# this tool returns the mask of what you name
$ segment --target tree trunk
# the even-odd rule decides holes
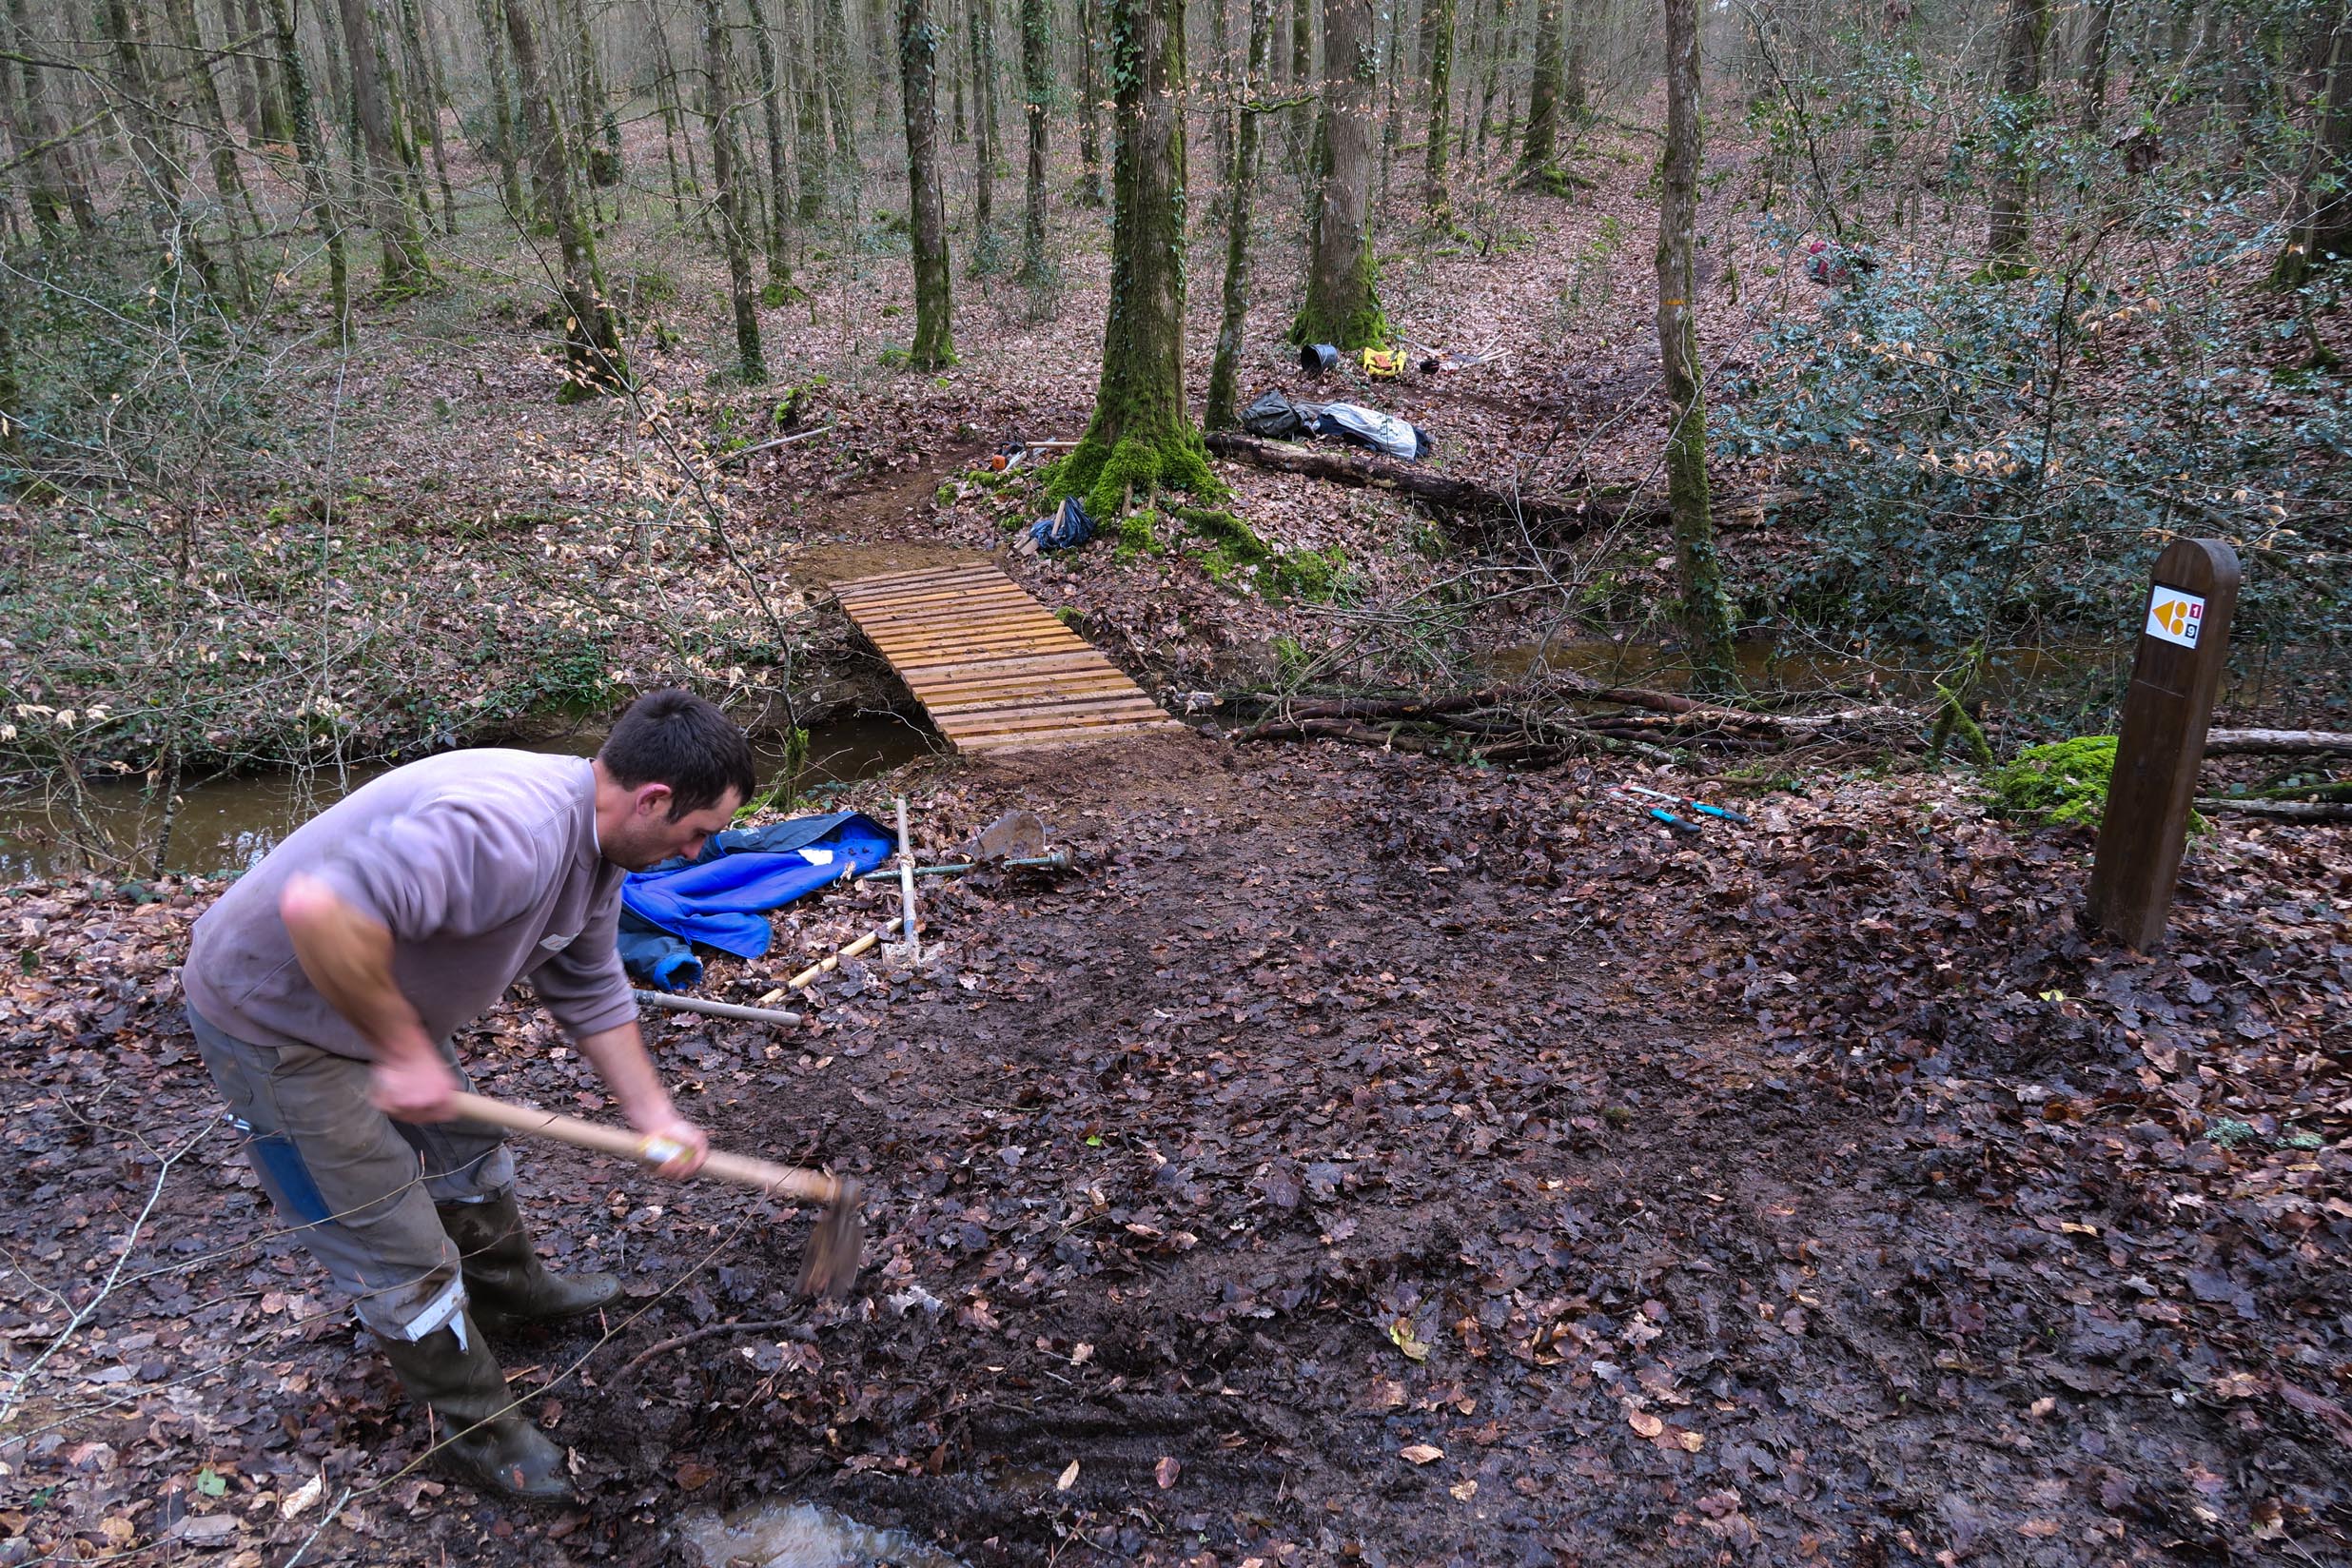
[[[917,369],[935,370],[955,363],[951,335],[951,272],[939,157],[936,80],[941,30],[930,18],[927,0],[901,0],[900,58],[911,205],[910,221],[916,302],[916,322],[909,363]]]
[[[269,146],[289,146],[295,139],[290,116],[289,92],[280,74],[281,68],[272,44],[265,41],[274,37],[274,24],[265,22],[261,0],[242,0],[242,21],[246,33],[263,42],[254,44],[251,64],[256,95],[253,117],[249,123],[257,139]]]
[[[192,270],[207,294],[223,298],[218,273],[190,215],[185,210],[178,177],[181,156],[170,127],[177,117],[177,105],[160,101],[147,68],[147,43],[127,0],[106,0],[104,27],[114,50],[121,99],[117,113],[133,167],[133,181],[141,189],[165,271],[176,273],[184,264]]]
[[[457,230],[453,191],[447,168],[441,126],[441,94],[439,89],[437,69],[426,47],[424,26],[417,0],[401,0],[402,46],[408,63],[410,124],[430,150],[442,205],[441,222],[444,234],[454,236]]]
[[[1220,491],[1188,414],[1184,381],[1186,147],[1182,92],[1186,84],[1184,0],[1109,0],[1108,74],[1115,89],[1110,298],[1096,402],[1081,441],[1051,475],[1052,493],[1082,496],[1089,511],[1105,521],[1121,514],[1127,499],[1167,488],[1212,496]]]
[[[581,0],[568,0],[577,96],[579,105],[578,123],[582,164],[587,172],[590,200],[594,205],[596,188],[621,188],[624,170],[617,115],[612,110],[600,56]]]
[[[2289,211],[2291,225],[2288,241],[2274,268],[2274,282],[2282,287],[2298,287],[2330,256],[2352,259],[2352,13],[2340,13],[2329,43],[2325,83],[2316,110],[2319,120]]]
[[[1333,343],[1344,351],[1385,343],[1389,327],[1378,303],[1370,229],[1377,52],[1373,0],[1324,0],[1323,78],[1318,141],[1323,150],[1322,182],[1304,301],[1289,338],[1294,343]]]
[[[1534,23],[1534,60],[1528,117],[1520,152],[1518,181],[1524,186],[1558,193],[1558,133],[1559,94],[1562,71],[1561,0],[1538,0]]]
[[[794,141],[798,175],[797,220],[804,225],[815,225],[823,216],[826,188],[825,171],[832,160],[827,141],[822,60],[821,14],[818,0],[808,0],[804,49],[794,52],[792,86],[794,101]]]
[[[790,285],[791,270],[786,242],[788,206],[784,148],[782,89],[764,0],[745,0],[755,42],[755,55],[759,76],[766,141],[769,203],[765,229],[766,266],[770,281],[780,285]]]
[[[629,377],[617,315],[606,296],[597,261],[593,234],[578,214],[567,145],[554,123],[559,104],[530,15],[530,0],[501,0],[509,39],[519,80],[536,185],[546,205],[559,250],[561,304],[566,314],[566,381],[559,399],[569,402],[625,388]]]
[[[1050,14],[1046,0],[1020,0],[1023,85],[1027,152],[1022,277],[1031,284],[1042,284],[1053,274],[1045,249],[1048,207],[1047,167],[1049,151],[1049,115],[1053,91]]]
[[[1312,0],[1293,0],[1290,23],[1290,57],[1291,80],[1295,85],[1303,86],[1314,79]]]
[[[1384,0],[1375,8],[1375,38],[1379,41],[1381,10],[1385,9],[1387,18],[1385,42],[1376,42],[1376,69],[1384,69],[1386,79],[1378,112],[1379,137],[1379,174],[1377,202],[1384,204],[1392,186],[1401,120],[1398,102],[1402,44],[1402,0]]]
[[[419,7],[418,39],[427,91],[436,167],[442,186],[445,232],[455,233],[455,203],[448,182],[443,147],[442,112],[455,108],[441,60],[441,51],[433,0],[424,0]]]
[[[1557,115],[1558,122],[1572,127],[1582,127],[1590,119],[1588,74],[1589,11],[1591,0],[1565,0],[1564,25],[1566,32],[1563,77]]]
[[[715,197],[727,259],[740,377],[749,385],[767,381],[752,281],[747,194],[734,157],[734,137],[730,124],[735,110],[726,26],[719,0],[701,0],[705,46],[706,96],[705,116],[711,149]]]
[[[1489,0],[1484,39],[1485,69],[1480,87],[1477,139],[1477,153],[1483,161],[1495,137],[1493,109],[1499,84],[1500,63],[1511,30],[1509,12],[1510,0]]]
[[[1106,201],[1101,167],[1098,103],[1100,88],[1097,65],[1096,10],[1103,0],[1077,0],[1080,21],[1080,155],[1082,167],[1078,200],[1082,206],[1099,206]]]
[[[993,230],[993,176],[1000,150],[996,106],[992,0],[969,0],[967,14],[970,36],[969,55],[971,68],[975,185],[975,238],[971,265],[975,276],[996,271],[997,263]]]
[[[665,151],[670,176],[674,219],[684,222],[684,190],[689,187],[700,196],[699,168],[696,166],[691,136],[680,137],[685,109],[664,16],[657,10],[649,19],[656,54],[655,88],[657,107],[664,123]],[[684,141],[687,167],[686,186],[680,186],[678,143]]]
[[[511,69],[504,31],[492,10],[498,0],[476,0],[478,18],[485,42],[484,74],[491,106],[501,200],[513,222],[519,226],[527,225],[527,207],[520,178],[512,94]],[[665,129],[672,128],[672,116],[664,107]]]
[[[368,7],[370,52],[386,103],[393,148],[397,155],[397,182],[404,201],[412,195],[422,215],[427,234],[431,226],[431,193],[423,175],[421,146],[412,113],[413,96],[403,86],[403,62],[400,51],[399,29],[387,22],[382,7],[370,0]]]
[[[1453,62],[1456,37],[1456,0],[1424,0],[1421,20],[1421,56],[1424,63],[1425,90],[1428,94],[1423,180],[1423,206],[1433,227],[1449,230],[1454,225],[1448,173]]]
[[[412,289],[430,282],[430,269],[422,239],[402,191],[402,164],[395,146],[390,105],[382,83],[367,0],[338,0],[345,49],[352,104],[365,149],[365,161],[372,174],[365,182],[371,214],[382,247],[382,284],[387,292]]]
[[[288,120],[312,221],[323,243],[329,263],[330,298],[341,343],[348,343],[351,336],[347,257],[342,221],[334,204],[325,153],[296,29],[291,0],[270,0],[278,64],[284,84]]]
[[[349,88],[340,28],[322,18],[320,25],[326,81],[326,97],[321,110],[322,149],[331,158],[336,127],[340,125],[344,144],[348,196],[345,211],[358,211],[362,201],[363,159],[355,99]]]
[[[2107,91],[2110,37],[2115,0],[2095,0],[2091,10],[2087,32],[2084,43],[2082,72],[2084,95],[2080,127],[2087,134],[2096,134],[2103,121]]]
[[[1990,107],[1995,147],[1993,187],[1989,212],[1987,248],[1990,267],[2000,274],[2019,274],[2032,266],[2030,196],[2034,127],[2039,117],[2042,53],[2049,27],[2048,0],[2005,0],[1998,91]]]
[[[47,141],[34,125],[30,100],[38,86],[23,19],[24,0],[14,0],[0,10],[0,127],[12,147],[29,210],[43,241],[53,243],[62,234],[67,209],[63,194],[54,182],[54,169],[47,152],[33,151]],[[4,420],[15,404],[0,404],[0,420]]]
[[[850,75],[845,8],[845,0],[818,0],[822,7],[821,55],[830,129],[836,167],[842,180],[854,182],[862,173],[854,125],[848,96]]]
[[[957,20],[951,10],[949,19],[943,26],[942,39],[950,43],[950,61],[951,109],[951,146],[964,146],[970,142],[970,125],[966,102],[966,84],[970,71],[969,49],[958,51],[952,48],[953,39],[957,36]],[[970,29],[967,23],[962,29],[962,35],[969,39]],[[947,0],[951,9],[954,0]]]
[[[1247,65],[1228,189],[1226,266],[1224,283],[1221,322],[1207,390],[1204,424],[1211,432],[1238,424],[1238,363],[1245,327],[1250,279],[1249,242],[1261,136],[1261,113],[1256,105],[1269,89],[1268,71],[1272,38],[1273,0],[1250,0]]]
[[[186,59],[189,110],[208,145],[215,189],[220,200],[235,289],[235,301],[240,310],[250,308],[254,298],[253,275],[239,220],[241,208],[257,233],[261,223],[245,187],[212,63],[202,37],[192,0],[166,0],[166,17]]]
[[[1701,150],[1698,0],[1665,0],[1667,121],[1656,263],[1658,293],[1656,325],[1671,421],[1666,457],[1668,491],[1680,590],[1677,617],[1693,671],[1694,691],[1730,691],[1737,680],[1731,641],[1731,619],[1714,540],[1706,454],[1706,412],[1699,372],[1694,300],[1695,238]]]
[[[0,271],[0,495],[12,493],[31,478],[24,472],[26,457],[20,410],[24,407],[11,323],[17,307],[8,273]]]
[[[1213,153],[1212,167],[1221,173],[1229,173],[1232,167],[1236,88],[1226,0],[1208,0],[1210,29],[1210,56],[1202,74],[1210,117]]]
[[[45,149],[32,162],[29,174],[37,192],[35,215],[62,201],[77,229],[87,233],[94,231],[98,222],[88,186],[71,156],[70,139],[59,120],[48,75],[29,59],[12,63],[19,70],[24,116],[32,144]],[[7,0],[17,38],[26,38],[29,0]],[[0,61],[0,70],[9,69],[11,63]]]

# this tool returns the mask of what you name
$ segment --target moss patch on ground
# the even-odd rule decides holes
[[[2103,815],[2116,754],[2117,736],[2093,735],[2029,748],[1989,777],[1992,807],[1996,814],[2015,820],[2051,823],[2083,821],[2096,826]]]

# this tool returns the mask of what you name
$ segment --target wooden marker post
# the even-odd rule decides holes
[[[2216,539],[2179,539],[2163,551],[2154,567],[2131,680],[2124,703],[2116,756],[2088,892],[2087,913],[2092,926],[2137,951],[2151,951],[2162,940],[2181,862],[2212,707],[2224,665],[2241,569],[2233,548]]]

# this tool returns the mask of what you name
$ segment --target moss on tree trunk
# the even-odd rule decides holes
[[[1656,260],[1658,293],[1656,323],[1671,420],[1665,463],[1680,593],[1676,615],[1693,669],[1694,691],[1724,692],[1736,686],[1730,615],[1713,534],[1706,452],[1706,411],[1698,366],[1694,304],[1695,230],[1700,160],[1698,24],[1697,0],[1666,0],[1667,89],[1666,150],[1661,169],[1660,220]]]
[[[1130,497],[1147,497],[1157,488],[1221,494],[1187,410],[1184,382],[1186,152],[1180,89],[1185,81],[1183,0],[1110,0],[1108,66],[1115,90],[1111,294],[1096,404],[1081,441],[1051,474],[1052,494],[1076,496],[1101,520],[1116,516]]]

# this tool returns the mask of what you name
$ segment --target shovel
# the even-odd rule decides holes
[[[846,1296],[861,1265],[864,1232],[861,1186],[853,1179],[713,1150],[696,1173],[823,1206],[805,1251],[797,1287],[799,1295],[839,1301]],[[515,1106],[472,1093],[459,1093],[452,1103],[461,1116],[515,1131],[538,1135],[658,1166],[684,1151],[671,1141],[556,1113]]]

